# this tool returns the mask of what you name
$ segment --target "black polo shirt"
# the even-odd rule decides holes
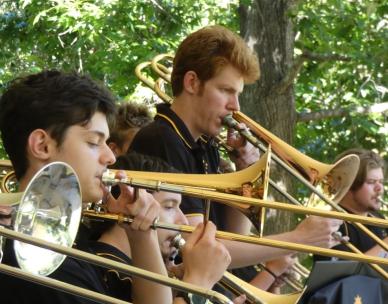
[[[76,286],[107,295],[127,301],[131,301],[131,279],[112,270],[96,266],[83,261],[67,257],[63,263],[50,277]],[[96,302],[27,281],[0,273],[0,302],[10,304],[28,304],[32,303],[49,304],[91,304]],[[130,259],[123,253],[114,247],[107,244],[88,240],[88,233],[83,224],[77,236],[75,248],[127,264],[131,263]],[[6,252],[7,256],[6,263],[12,266],[16,266],[16,261],[14,257],[11,242],[8,242]]]
[[[374,247],[377,243],[369,236],[363,231],[358,228],[352,224],[345,221],[340,227],[339,231],[341,232],[343,236],[349,236],[349,241],[362,252],[364,253]],[[379,238],[383,239],[388,236],[388,229],[376,226],[365,225],[369,230]],[[352,252],[346,245],[340,244],[332,248],[339,250]],[[330,257],[314,255],[314,260],[330,260]],[[383,218],[383,216],[377,212],[374,212],[373,215],[375,217]]]
[[[136,135],[131,145],[130,149],[143,154],[161,158],[167,162],[176,169],[184,173],[199,174],[218,173],[219,165],[219,154],[213,140],[208,138],[202,137],[197,141],[194,140],[184,122],[171,110],[169,105],[163,104],[157,105],[157,114],[153,122],[149,125],[141,129]],[[192,215],[204,214],[205,210],[205,205],[204,200],[196,198],[184,196],[182,199],[181,210],[188,216]],[[224,230],[225,226],[224,205],[212,201],[210,209],[210,219],[215,223],[219,230]]]

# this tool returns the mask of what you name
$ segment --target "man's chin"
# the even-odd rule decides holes
[[[220,135],[221,131],[221,128],[217,128],[217,129],[209,131],[208,134],[205,134],[210,137],[215,137],[219,135]]]
[[[82,201],[85,202],[97,202],[101,200],[103,196],[103,194],[102,190],[97,190],[92,193],[90,192],[86,194],[82,194]]]
[[[376,204],[370,205],[369,207],[369,211],[375,212],[376,211],[380,210],[381,205],[378,203]]]

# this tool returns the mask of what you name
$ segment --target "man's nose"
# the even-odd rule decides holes
[[[108,145],[105,145],[102,157],[103,161],[102,159],[103,164],[108,166],[114,164],[116,160],[116,158],[113,152]]]
[[[186,217],[180,209],[179,213],[176,223],[177,224],[186,225],[190,224],[189,223]]]
[[[240,109],[239,101],[239,97],[238,94],[232,94],[229,96],[229,100],[227,105],[227,109],[230,111],[239,111]]]

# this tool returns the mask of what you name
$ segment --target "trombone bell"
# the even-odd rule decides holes
[[[81,193],[78,178],[72,168],[65,163],[55,162],[44,167],[36,174],[27,187],[25,192],[16,194],[2,194],[1,199],[5,196],[10,196],[18,198],[22,195],[20,202],[17,206],[16,216],[14,220],[13,228],[16,232],[64,246],[71,247],[76,236],[81,217],[82,207]],[[55,271],[65,258],[65,256],[44,248],[38,247],[18,241],[14,241],[14,249],[17,261],[21,268],[31,273],[46,276]]]
[[[355,178],[359,167],[359,159],[357,155],[348,155],[338,161],[333,165],[320,162],[313,159],[305,155],[276,136],[264,128],[247,116],[241,112],[238,111],[233,113],[233,118],[239,122],[243,122],[253,133],[264,141],[271,145],[273,151],[284,161],[309,181],[312,185],[316,185],[322,182],[322,187],[327,196],[336,203],[340,201],[349,189]]]

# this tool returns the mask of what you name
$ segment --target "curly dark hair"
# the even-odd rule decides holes
[[[147,125],[152,122],[152,118],[151,114],[148,109],[147,106],[134,103],[129,102],[122,104],[117,108],[117,112],[115,122],[110,131],[110,137],[107,142],[113,142],[121,148],[122,148],[126,139],[129,130],[135,128],[141,128]]]

